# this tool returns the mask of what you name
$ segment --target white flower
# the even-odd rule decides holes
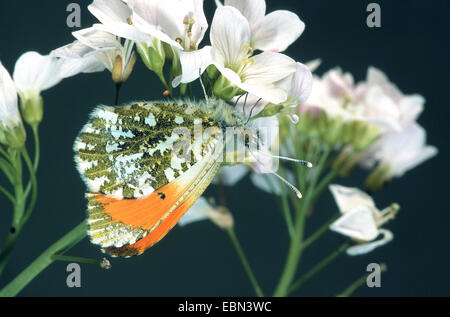
[[[279,86],[285,89],[288,93],[288,97],[284,104],[290,106],[296,106],[303,103],[307,101],[312,91],[313,79],[311,72],[307,66],[301,63],[297,63],[296,67],[296,72],[288,77],[279,82]]]
[[[0,130],[9,131],[18,126],[22,124],[22,123],[18,107],[18,101],[16,87],[9,73],[0,61]]]
[[[438,152],[437,148],[426,144],[426,130],[418,124],[414,122],[400,131],[393,131],[386,134],[375,146],[370,152],[374,161],[379,162],[379,168],[384,170],[383,181],[387,181],[394,177],[401,177],[403,174],[419,165],[425,161],[435,156]]]
[[[140,31],[171,45],[176,48],[187,51],[192,51],[197,49],[198,45],[202,40],[207,29],[208,25],[203,9],[203,0],[125,0],[133,10],[131,20],[133,25]]]
[[[54,86],[59,83],[62,79],[60,75],[60,67],[61,63],[57,58],[47,55],[44,56],[36,52],[27,52],[20,56],[15,65],[13,76],[15,84],[20,95],[25,100],[39,97],[41,92]]]
[[[72,33],[77,40],[70,44],[55,50],[50,53],[54,56],[62,58],[64,62],[61,71],[63,77],[68,77],[80,72],[88,72],[103,71],[106,67],[113,75],[114,82],[123,82],[129,77],[136,61],[136,55],[133,50],[134,42],[126,39],[122,45],[120,38],[107,32],[100,31],[92,27]]]
[[[237,8],[247,19],[250,25],[251,35],[250,45],[253,49],[258,50],[277,52],[283,51],[295,41],[298,39],[305,29],[305,25],[295,13],[284,10],[280,10],[272,12],[266,15],[266,5],[265,0],[225,0],[224,5]]]
[[[213,207],[204,197],[200,197],[186,213],[178,222],[179,226],[184,226],[192,223],[204,220],[210,220],[218,226],[223,229],[228,229],[234,227],[234,222],[233,218],[231,214],[226,208],[222,207]]]
[[[398,211],[399,207],[395,204],[381,211],[377,209],[372,198],[357,188],[350,188],[338,185],[330,185],[330,189],[342,215],[340,218],[330,225],[330,229],[334,231],[347,236],[359,242],[360,243],[347,249],[347,255],[359,255],[371,252],[372,250],[389,242],[393,239],[393,235],[391,231],[381,228],[386,222],[393,218]],[[383,235],[381,239],[375,240],[379,235]]]
[[[399,131],[412,122],[416,120],[424,108],[425,99],[419,95],[404,95],[394,84],[390,82],[386,75],[381,71],[371,66],[368,70],[366,84],[366,91],[364,101],[366,115],[377,120],[378,124],[386,130],[395,130]]]
[[[180,59],[183,66],[183,77],[180,82],[187,82],[184,77],[186,68],[197,70],[195,74],[189,75],[189,79],[198,78],[198,70],[204,70],[209,64],[214,64],[223,76],[227,79],[235,86],[269,102],[278,104],[287,100],[287,92],[283,89],[276,86],[275,83],[288,76],[296,71],[296,65],[294,61],[285,55],[277,53],[265,52],[252,57],[253,51],[250,45],[250,27],[246,18],[235,8],[228,6],[224,6],[216,10],[211,27],[210,39],[212,44],[212,48],[205,47],[201,50],[210,50],[210,61],[206,58],[198,58],[199,64],[186,66],[186,61],[180,55]],[[187,61],[192,62],[192,58]]]
[[[314,76],[311,93],[308,99],[307,103],[309,106],[323,109],[327,114],[331,118],[339,117],[345,121],[353,121],[357,120],[366,121],[368,120],[364,113],[364,108],[361,103],[365,90],[365,84],[359,84],[355,85],[352,74],[347,73],[343,73],[340,68],[336,68],[327,72],[321,77]]]
[[[366,86],[367,84],[367,95],[369,100],[371,96],[378,94],[371,90],[379,91],[381,90],[385,98],[390,100],[385,102],[389,104],[393,103],[398,109],[396,120],[397,120],[397,126],[404,127],[415,121],[422,112],[424,108],[425,99],[420,95],[416,94],[412,95],[404,95],[388,78],[381,70],[373,67],[369,67],[367,75]],[[371,101],[366,99],[367,106],[368,108],[375,107],[378,100]]]

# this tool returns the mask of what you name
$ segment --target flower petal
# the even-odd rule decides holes
[[[228,166],[224,166],[220,169],[219,173],[214,179],[213,183],[216,184],[222,183],[223,185],[232,187],[233,186],[234,186],[249,173],[249,168],[242,164],[237,164],[239,165]]]
[[[207,211],[212,208],[204,197],[200,197],[177,223],[181,226],[184,226],[192,223],[208,219],[208,216]]]
[[[17,60],[13,76],[15,84],[20,92],[26,94],[31,90],[38,94],[42,91],[52,87],[59,83],[63,79],[58,75],[59,73],[60,61],[56,58],[48,55],[44,56],[36,52],[26,52]]]
[[[106,25],[111,23],[122,22],[126,22],[127,18],[131,17],[132,10],[124,3],[120,0],[94,0],[92,4],[88,6],[88,9],[101,23]]]
[[[83,29],[72,33],[73,36],[83,44],[95,50],[99,50],[103,49],[107,50],[112,49],[117,49],[121,47],[120,43],[116,36],[112,34],[107,32],[101,31],[93,27]]]
[[[291,58],[284,54],[269,52],[264,52],[254,57],[254,63],[245,70],[245,82],[249,84],[258,83],[263,83],[267,85],[270,85],[283,79],[296,72],[297,68],[297,63]]]
[[[436,147],[426,145],[426,130],[417,123],[413,123],[400,132],[393,132],[388,134],[383,138],[380,146],[379,159],[390,166],[392,175],[398,177],[436,155],[438,151]]]
[[[372,208],[365,206],[359,206],[345,213],[338,219],[329,226],[330,230],[337,232],[341,234],[358,240],[365,241],[371,241],[377,237],[379,233],[373,214]]]
[[[228,6],[224,6],[216,10],[211,26],[210,37],[211,42],[214,49],[213,56],[215,56],[215,63],[219,64],[220,67],[231,67],[240,66],[243,60],[247,57],[243,47],[250,44],[250,27],[245,17],[235,8]]]
[[[380,229],[378,233],[383,234],[383,238],[379,240],[367,243],[362,244],[358,244],[347,249],[346,253],[351,256],[361,255],[366,254],[381,246],[386,244],[393,240],[393,234],[391,231],[384,229]]]
[[[301,63],[297,63],[297,69],[295,73],[284,79],[279,82],[279,86],[284,88],[288,93],[288,99],[289,103],[296,104],[304,103],[309,97],[311,93],[312,89],[313,82],[313,78],[312,74],[307,66]]]
[[[362,206],[366,207],[375,208],[375,204],[372,198],[364,192],[356,188],[352,188],[334,184],[331,184],[329,188],[342,214],[352,210],[357,207]]]
[[[298,39],[305,29],[305,25],[295,13],[284,10],[279,10],[270,13],[266,16],[255,26],[252,25],[252,48],[260,50],[278,52],[286,50],[292,43]]]
[[[248,21],[251,26],[259,23],[264,17],[266,13],[266,4],[265,0],[225,0],[224,4],[227,6],[231,6],[239,10],[241,13]]]
[[[182,68],[182,75],[175,78],[172,83],[172,87],[176,87],[181,83],[188,83],[193,81],[199,78],[200,74],[204,72],[208,66],[212,64],[211,46],[206,46],[201,49],[191,52],[179,51],[179,55],[180,61]]]
[[[74,76],[80,73],[91,73],[104,71],[106,67],[96,56],[93,55],[80,58],[70,58],[62,59],[59,71],[59,75],[63,78],[66,78]]]
[[[2,127],[2,123],[6,126],[17,124],[21,121],[19,112],[18,107],[18,101],[16,87],[9,73],[0,61],[0,128]]]

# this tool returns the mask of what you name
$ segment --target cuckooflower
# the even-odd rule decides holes
[[[119,0],[96,0],[88,7],[90,11],[102,24],[95,24],[94,28],[128,39],[135,41],[138,50],[146,66],[157,73],[161,74],[166,56],[161,41],[170,45],[174,48],[173,54],[183,56],[186,60],[202,58],[202,52],[198,57],[189,53],[197,50],[198,45],[203,38],[208,26],[203,10],[203,0],[127,0],[123,2]],[[197,76],[191,80],[189,76],[192,71],[183,70],[183,74],[187,74],[184,83],[198,78],[199,68],[194,70]],[[181,76],[174,79],[174,86],[178,85],[181,80]],[[183,66],[188,66],[193,63],[187,62]]]
[[[388,118],[391,123],[391,128],[399,130],[416,120],[422,112],[424,108],[425,99],[420,95],[416,94],[410,95],[404,95],[388,78],[382,71],[374,67],[369,67],[367,74],[366,85],[366,97],[365,101],[368,114],[374,111],[378,111],[380,117]],[[396,107],[397,111],[392,110]]]
[[[347,236],[358,242],[358,244],[347,249],[347,254],[354,256],[368,253],[381,246],[389,242],[393,239],[393,234],[391,231],[381,228],[385,224],[395,216],[399,209],[399,205],[395,204],[381,211],[377,209],[372,198],[357,188],[351,188],[338,185],[330,185],[330,189],[337,204],[342,216],[329,226],[331,230]],[[381,239],[375,240],[381,235]]]
[[[227,6],[231,6],[237,8],[248,21],[250,25],[251,35],[250,46],[256,50],[279,52],[283,51],[301,36],[306,26],[295,13],[284,10],[277,10],[266,15],[266,4],[265,0],[225,0],[224,3]]]
[[[131,19],[131,23],[140,31],[171,45],[176,48],[187,51],[192,51],[197,49],[198,45],[202,40],[207,29],[208,25],[203,9],[203,0],[124,0],[132,9],[133,13]]]
[[[102,71],[106,68],[111,72],[114,82],[119,83],[126,81],[132,72],[136,59],[136,55],[133,50],[134,42],[126,39],[122,45],[120,38],[109,33],[100,31],[92,27],[72,33],[77,40],[72,43],[55,50],[51,52],[51,55],[62,58],[63,62],[60,72],[64,78],[80,72],[89,72]]]
[[[14,81],[21,99],[21,103],[22,113],[26,122],[32,125],[39,123],[42,119],[43,113],[43,104],[41,92],[54,86],[60,82],[63,78],[60,73],[61,65],[61,61],[54,57],[47,55],[43,56],[36,52],[27,52],[20,56],[16,63],[13,75]]]
[[[286,101],[287,93],[284,89],[277,87],[276,83],[285,78],[296,71],[296,63],[289,57],[280,53],[266,52],[253,56],[253,50],[250,45],[251,35],[249,23],[245,17],[235,8],[228,6],[224,6],[216,10],[211,27],[210,39],[213,47],[206,47],[194,53],[203,56],[196,59],[191,58],[187,59],[180,56],[183,72],[183,77],[180,81],[184,83],[199,77],[199,70],[204,70],[208,65],[213,64],[223,76],[221,80],[216,81],[214,89],[219,90],[231,83],[231,86],[237,87],[241,90],[248,92],[269,102],[276,104]],[[196,71],[190,74],[186,74],[187,69]],[[233,93],[228,99],[234,97],[237,93]],[[199,64],[193,65],[194,60]],[[226,96],[220,96],[226,99]]]
[[[209,219],[218,226],[223,229],[228,229],[234,227],[234,220],[232,215],[226,208],[222,207],[215,207],[210,204],[204,197],[200,197],[187,212],[178,222],[179,226],[184,226],[195,222]]]
[[[393,131],[386,134],[380,141],[376,143],[374,148],[369,151],[371,158],[371,165],[373,166],[374,162],[378,162],[378,166],[369,176],[366,182],[367,187],[375,191],[381,188],[383,184],[389,181],[394,177],[401,177],[405,173],[438,154],[438,148],[426,144],[426,133],[425,129],[415,122],[414,122],[400,131]]]
[[[16,87],[10,75],[1,62],[0,63],[0,143],[8,144],[16,148],[22,146],[25,141],[25,132],[19,111]]]

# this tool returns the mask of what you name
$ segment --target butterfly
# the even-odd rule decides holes
[[[229,142],[224,132],[231,127],[242,133],[250,124],[236,108],[220,100],[211,99],[203,102],[177,102],[173,101],[151,102],[136,102],[120,107],[98,106],[91,115],[89,121],[82,129],[74,144],[75,158],[76,165],[87,187],[88,213],[88,233],[93,243],[100,246],[103,251],[111,255],[127,257],[140,254],[162,239],[174,226],[202,194],[211,182],[222,165],[226,154],[230,152],[234,157],[237,152],[235,144],[229,151],[226,146]],[[248,148],[254,143],[259,148],[261,141],[259,133],[247,131],[241,142]],[[196,135],[198,127],[209,131],[186,143],[184,132],[190,135]],[[188,145],[175,150],[181,144]]]

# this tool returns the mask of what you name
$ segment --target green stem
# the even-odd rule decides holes
[[[340,215],[339,213],[331,218],[317,230],[309,237],[303,241],[302,248],[305,249],[311,245],[317,240],[325,233],[328,231],[329,227]]]
[[[302,285],[313,277],[320,271],[331,263],[334,259],[348,248],[351,244],[350,242],[346,242],[316,265],[310,270],[302,276],[295,282],[291,285],[288,291],[288,295],[294,291]]]
[[[227,230],[229,236],[238,255],[240,259],[246,273],[254,289],[257,296],[260,297],[264,297],[263,293],[253,273],[241,246],[238,240],[233,228],[231,228]]]
[[[183,83],[181,84],[180,85],[180,95],[182,99],[184,99],[186,94],[187,88],[187,84]]]
[[[14,206],[16,203],[14,196],[9,192],[9,191],[4,188],[5,187],[0,186],[0,192],[4,194],[11,202]]]
[[[14,182],[14,169],[10,162],[9,162],[1,157],[0,158],[0,168],[3,172],[10,182],[12,185]]]
[[[288,295],[288,290],[295,276],[302,253],[303,249],[302,244],[304,233],[306,214],[314,198],[315,187],[324,166],[331,152],[331,148],[327,148],[322,154],[320,158],[314,175],[306,190],[306,193],[301,202],[297,204],[298,208],[297,216],[295,224],[295,233],[290,245],[284,268],[278,284],[273,295],[276,297],[284,297]],[[310,150],[313,151],[314,147]]]
[[[1,276],[11,255],[20,233],[21,229],[22,229],[21,222],[25,209],[26,198],[24,196],[22,180],[22,168],[21,155],[19,151],[16,151],[11,154],[11,160],[14,166],[16,173],[14,183],[14,192],[15,198],[14,211],[10,231],[0,251],[0,274]]]
[[[172,90],[171,86],[169,86],[167,82],[163,72],[158,72],[160,73],[156,73],[161,82],[166,90],[169,91],[170,95],[171,97],[172,95]]]
[[[51,255],[51,259],[55,261],[73,262],[80,263],[92,264],[100,266],[102,261],[98,260],[81,257],[67,256],[56,254],[52,256]]]
[[[283,214],[286,224],[289,235],[291,239],[293,238],[295,234],[295,230],[293,221],[289,204],[288,195],[285,189],[284,188],[285,184],[280,184],[282,192],[281,199],[281,205]]]
[[[72,246],[76,244],[85,238],[87,234],[87,225],[85,221],[84,221],[72,230],[52,245],[37,258],[23,271],[0,291],[0,297],[11,297],[15,296],[39,274],[47,267],[54,262],[53,256],[56,254],[61,254],[66,251]]]
[[[115,86],[115,90],[114,105],[118,105],[120,93],[120,90],[122,86],[122,83],[116,83]]]
[[[342,292],[335,297],[350,297],[357,289],[366,284],[367,278],[370,273],[364,275],[360,278],[354,282]],[[381,264],[380,268],[381,272],[385,272],[387,270],[387,266],[385,264]]]
[[[24,148],[22,152],[22,154],[28,168],[31,180],[32,196],[27,208],[26,212],[21,220],[21,226],[22,226],[27,222],[33,211],[36,203],[38,187],[36,178],[35,169],[33,165],[25,148]],[[26,193],[25,196],[27,195]]]

